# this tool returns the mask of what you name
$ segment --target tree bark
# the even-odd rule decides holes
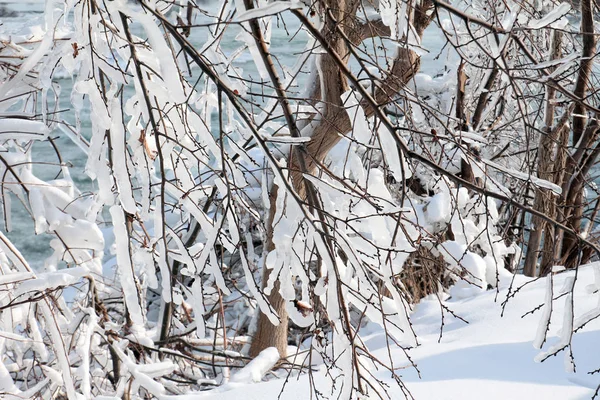
[[[315,127],[305,152],[290,152],[290,175],[294,189],[302,199],[307,199],[307,188],[303,177],[305,173],[314,174],[329,152],[352,128],[352,124],[342,101],[342,96],[349,88],[347,79],[329,52],[320,55],[320,82],[325,82],[327,87],[320,87],[320,83],[313,85],[312,94],[321,96],[312,100],[323,105],[323,110]],[[350,54],[349,45],[358,43],[366,38],[379,35],[389,35],[389,29],[378,21],[361,25],[357,20],[356,13],[360,0],[325,0],[318,3],[325,15],[325,22],[322,33],[335,53],[342,56],[345,63],[349,62]],[[268,299],[282,321],[275,327],[263,313],[259,313],[257,327],[250,350],[250,356],[254,357],[267,347],[277,347],[281,357],[285,357],[287,345],[288,317],[285,302],[279,293],[279,283],[276,283]],[[407,48],[400,48],[386,79],[380,85],[374,96],[378,104],[384,104],[394,97],[418,71],[420,66],[420,58],[415,52]],[[424,31],[434,16],[426,14],[433,6],[432,0],[424,0],[415,10],[413,24],[418,35],[422,37]],[[270,193],[271,203],[267,228],[267,253],[275,249],[272,240],[277,190],[275,186]],[[367,117],[373,116],[375,110],[364,100],[361,104]],[[270,272],[264,266],[262,286],[264,290],[268,280]]]
[[[278,315],[280,320],[279,325],[274,326],[268,318],[261,312],[258,318],[257,327],[253,337],[249,352],[249,357],[256,357],[263,350],[270,347],[275,347],[282,358],[286,356],[287,350],[288,315],[285,302],[279,291],[280,285],[277,279],[271,292],[267,298],[273,309]],[[265,243],[264,258],[267,254],[275,249],[273,242],[273,229],[274,217],[276,213],[277,186],[274,186],[269,195],[271,205],[267,222],[268,229]],[[262,290],[266,287],[270,275],[270,271],[263,262],[262,281]]]
[[[580,231],[584,205],[585,201],[583,192],[585,176],[581,174],[582,163],[589,154],[588,150],[593,142],[597,139],[598,125],[594,119],[586,126],[587,116],[587,110],[582,102],[576,102],[574,110],[572,135],[572,144],[576,149],[574,155],[568,160],[567,172],[563,186],[565,217],[566,224],[576,232]],[[582,101],[585,99],[589,84],[596,44],[594,33],[593,8],[592,0],[581,0],[581,28],[583,47],[578,75],[574,92],[575,96]],[[576,237],[571,235],[564,237],[561,246],[561,261],[566,268],[571,268],[577,265],[579,256],[578,254],[581,250]]]
[[[556,127],[552,128],[554,119],[556,90],[551,86],[547,86],[545,110],[545,127],[539,140],[538,153],[538,169],[537,174],[540,179],[547,180],[551,182],[555,182],[555,173],[554,156],[557,140],[561,132],[568,121],[568,113],[566,113]],[[550,226],[545,221],[536,216],[532,216],[532,231],[530,231],[524,267],[524,275],[532,277],[537,276],[537,262],[539,255],[539,250],[543,233]],[[553,203],[558,199],[548,189],[536,188],[535,192],[534,209],[544,213],[553,219],[554,211]],[[561,57],[562,32],[558,31],[554,31],[552,41],[551,60],[555,60]],[[547,240],[549,235],[545,235]]]
[[[581,0],[581,29],[583,45],[582,57],[580,63],[580,67],[574,93],[579,99],[584,100],[588,88],[590,76],[593,64],[593,57],[595,50],[595,44],[593,12],[592,0]],[[573,122],[573,146],[576,146],[579,142],[585,126],[586,119],[584,116],[587,111],[582,103],[578,102],[575,107]]]

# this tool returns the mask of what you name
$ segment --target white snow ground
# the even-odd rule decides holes
[[[525,286],[508,304],[503,318],[501,304],[508,292],[506,288],[497,294],[494,289],[472,298],[454,301],[450,299],[444,303],[458,315],[470,323],[465,323],[446,313],[443,338],[438,342],[440,327],[440,306],[436,299],[425,300],[416,307],[411,320],[422,344],[410,353],[422,374],[420,380],[415,370],[409,368],[401,371],[402,377],[414,398],[430,400],[534,400],[538,399],[553,400],[590,399],[600,380],[600,376],[587,373],[600,367],[600,321],[595,320],[573,336],[573,349],[576,365],[576,374],[565,371],[565,351],[540,363],[533,360],[541,352],[532,346],[542,314],[541,310],[522,318],[521,316],[542,303],[546,293],[546,280],[540,279]],[[223,400],[244,399],[276,399],[280,394],[285,379],[276,379],[266,382],[251,384],[231,383],[213,391],[189,397]],[[575,318],[599,307],[599,293],[593,293],[594,268],[600,268],[600,264],[581,267],[575,288]],[[308,376],[290,378],[280,398],[284,400],[311,399]],[[549,342],[542,350],[556,342],[562,325],[566,295],[554,301],[554,313],[550,327]],[[375,333],[365,338],[375,355],[385,358],[386,350],[383,335],[372,327]],[[554,275],[554,298],[561,293],[566,279],[575,275],[570,272]],[[390,380],[390,397],[394,399],[404,398],[399,388]],[[392,349],[399,366],[408,364],[400,349]],[[527,282],[527,278],[518,276],[513,286],[517,287]],[[384,378],[386,373],[379,373],[378,378]]]

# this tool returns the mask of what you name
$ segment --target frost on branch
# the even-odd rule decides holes
[[[452,312],[447,304],[491,290],[515,293],[512,273],[522,270],[546,275],[560,259],[571,269],[578,254],[589,260],[593,243],[578,248],[586,234],[569,195],[583,203],[598,128],[591,123],[580,135],[587,145],[567,156],[571,111],[566,101],[573,98],[570,77],[575,59],[585,63],[575,39],[563,45],[557,34],[571,8],[544,4],[526,14],[511,4],[461,10],[441,2],[380,0],[377,9],[357,1],[280,2],[237,0],[203,8],[192,2],[48,1],[44,35],[34,39],[3,39],[1,48],[0,127],[2,202],[5,230],[11,231],[11,201],[18,200],[31,217],[35,234],[52,234],[52,254],[42,266],[31,266],[4,233],[0,235],[1,350],[0,385],[13,396],[156,398],[189,395],[218,386],[258,381],[286,373],[324,374],[313,389],[321,397],[388,396],[388,382],[380,379],[382,370],[410,397],[398,371],[401,365],[415,367],[409,351],[420,344],[411,324],[412,306],[430,294],[439,299],[442,315]],[[92,187],[89,193],[78,190],[54,140],[56,132],[64,133],[81,152]],[[595,310],[579,318],[572,311],[574,279],[566,290],[561,342],[541,354],[540,359],[570,347],[572,332],[598,316]],[[51,178],[34,167],[36,146],[56,147],[58,163]],[[73,111],[73,125],[54,115],[63,99],[56,81],[66,76],[73,86],[66,100]],[[425,65],[427,34],[444,38],[440,68]],[[553,313],[552,277],[535,346],[543,347]],[[376,329],[387,347],[403,349],[403,359],[376,350],[365,336]],[[562,164],[558,173],[539,161],[554,157]],[[537,254],[556,240],[561,242],[560,251]],[[300,350],[292,363],[287,353],[291,342]],[[526,226],[530,221],[544,232],[543,240]],[[547,52],[553,60],[542,63],[536,53]],[[541,157],[534,158],[531,143],[535,142]],[[570,212],[559,216],[557,203]]]

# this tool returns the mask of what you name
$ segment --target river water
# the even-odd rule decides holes
[[[52,251],[49,245],[52,236],[47,234],[34,235],[33,221],[23,206],[13,199],[12,216],[12,230],[6,234],[24,255],[35,269],[43,266],[44,259],[50,255]],[[0,33],[7,34],[27,31],[30,27],[43,24],[44,0],[0,0]],[[284,17],[285,24],[274,24],[270,47],[277,55],[279,62],[288,67],[293,66],[298,56],[305,48],[308,37],[304,31],[298,32],[299,23],[291,15]],[[78,188],[84,193],[93,191],[95,184],[84,174],[85,156],[81,150],[68,139],[58,128],[52,134],[63,160],[71,165],[71,175]],[[57,156],[47,142],[34,144],[34,160],[48,163],[34,167],[34,173],[42,179],[54,179],[59,172]],[[422,71],[434,76],[444,63],[435,59],[443,45],[439,31],[432,34],[424,34],[423,47],[430,51],[422,56]],[[73,114],[69,112],[70,107],[70,95],[73,82],[72,78],[67,76],[56,80],[61,86],[59,102],[59,109],[64,111],[58,118],[74,124]],[[244,75],[258,76],[248,51],[237,59],[234,65],[244,70]],[[233,27],[221,44],[226,55],[243,45],[235,40],[236,32]],[[198,28],[193,30],[190,40],[200,48],[207,41],[207,28]],[[89,137],[91,125],[88,113],[83,113],[81,127],[83,136]],[[198,24],[209,22],[208,17],[200,16],[194,22]],[[214,12],[216,0],[206,6]],[[4,230],[4,225],[0,223],[0,229]]]

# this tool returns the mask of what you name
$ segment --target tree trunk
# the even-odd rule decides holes
[[[564,127],[568,121],[568,113],[566,113],[556,127],[552,128],[554,120],[556,89],[551,86],[547,86],[545,110],[545,127],[540,138],[538,149],[538,169],[537,174],[539,178],[552,182],[556,182],[555,177],[556,166],[554,162],[555,158],[554,156],[557,140]],[[532,277],[537,276],[537,262],[539,255],[539,249],[544,231],[551,227],[545,221],[536,216],[532,216],[532,231],[530,231],[524,267],[524,275]],[[534,209],[541,212],[554,219],[554,203],[558,198],[547,189],[536,188],[535,193]],[[551,47],[551,60],[555,60],[561,57],[562,32],[558,31],[554,31]],[[553,228],[551,233],[545,236],[546,241],[553,233]]]
[[[320,55],[320,82],[326,83],[325,88],[315,84],[313,93],[320,96],[313,100],[315,104],[320,102],[323,106],[322,114],[311,135],[311,141],[307,144],[305,153],[297,152],[290,152],[290,175],[294,189],[302,199],[307,199],[307,190],[303,174],[314,174],[329,152],[340,140],[342,136],[348,134],[352,129],[352,124],[342,101],[342,96],[349,88],[347,78],[329,51]],[[330,45],[330,50],[341,56],[345,64],[349,62],[350,53],[348,45],[357,44],[369,37],[389,35],[389,28],[376,21],[362,25],[356,17],[356,12],[360,4],[358,0],[327,0],[318,3],[324,13],[325,23],[321,33]],[[279,293],[279,284],[277,283],[268,298],[281,320],[279,326],[273,326],[269,320],[263,313],[259,313],[257,329],[250,350],[250,356],[255,356],[267,347],[276,347],[283,358],[286,354],[288,327],[288,316],[285,302]],[[420,65],[420,58],[415,52],[407,48],[400,48],[387,77],[379,84],[374,99],[380,104],[387,103],[418,72]],[[415,10],[413,24],[420,38],[433,17],[427,14],[434,4],[429,0],[424,0]],[[267,252],[275,249],[272,240],[277,188],[271,191],[271,207],[267,228]],[[375,111],[366,100],[361,102],[366,118],[372,116]],[[262,288],[268,283],[269,272],[264,266]]]
[[[595,44],[593,10],[592,0],[583,0],[581,3],[581,29],[583,45],[582,57],[580,63],[580,67],[574,93],[578,98],[584,100],[589,85],[589,81],[594,60],[593,56],[595,52]],[[575,106],[573,121],[573,146],[577,146],[580,140],[584,130],[586,118],[584,117],[587,111],[582,103],[578,102]]]
[[[250,357],[256,357],[263,350],[270,347],[276,347],[281,357],[285,357],[287,352],[288,314],[286,308],[285,301],[282,297],[279,290],[280,285],[277,279],[271,292],[267,297],[274,311],[276,312],[280,319],[280,324],[275,327],[264,314],[260,312],[256,331],[253,336],[249,354]],[[277,186],[273,186],[269,196],[271,205],[267,222],[268,229],[263,254],[263,259],[265,259],[267,254],[274,250],[273,237],[273,222],[276,211]],[[266,287],[270,275],[270,271],[263,263],[262,280],[262,290]]]
[[[585,174],[581,170],[590,156],[589,149],[598,136],[598,124],[596,120],[592,120],[586,125],[586,115],[588,111],[582,102],[585,98],[588,89],[593,62],[593,57],[596,47],[596,40],[594,34],[593,8],[591,0],[581,0],[581,28],[583,47],[579,70],[574,92],[575,96],[582,101],[576,102],[573,114],[573,130],[572,145],[576,148],[572,157],[568,159],[567,172],[563,186],[565,220],[566,224],[576,232],[580,231],[584,205],[585,201],[583,193],[585,182]],[[561,247],[561,261],[565,267],[570,268],[577,266],[581,249],[576,236],[564,236]]]
[[[551,272],[553,266],[557,264],[559,259],[560,253],[557,249],[560,247],[558,245],[561,241],[562,232],[557,232],[556,227],[551,224],[546,224],[546,229],[544,233],[544,241],[539,275],[544,276]],[[556,156],[554,158],[554,182],[560,185],[564,181],[565,167],[567,161],[568,153],[569,127],[565,126],[560,133],[557,142]],[[549,216],[560,221],[557,205],[557,198],[550,203]]]

